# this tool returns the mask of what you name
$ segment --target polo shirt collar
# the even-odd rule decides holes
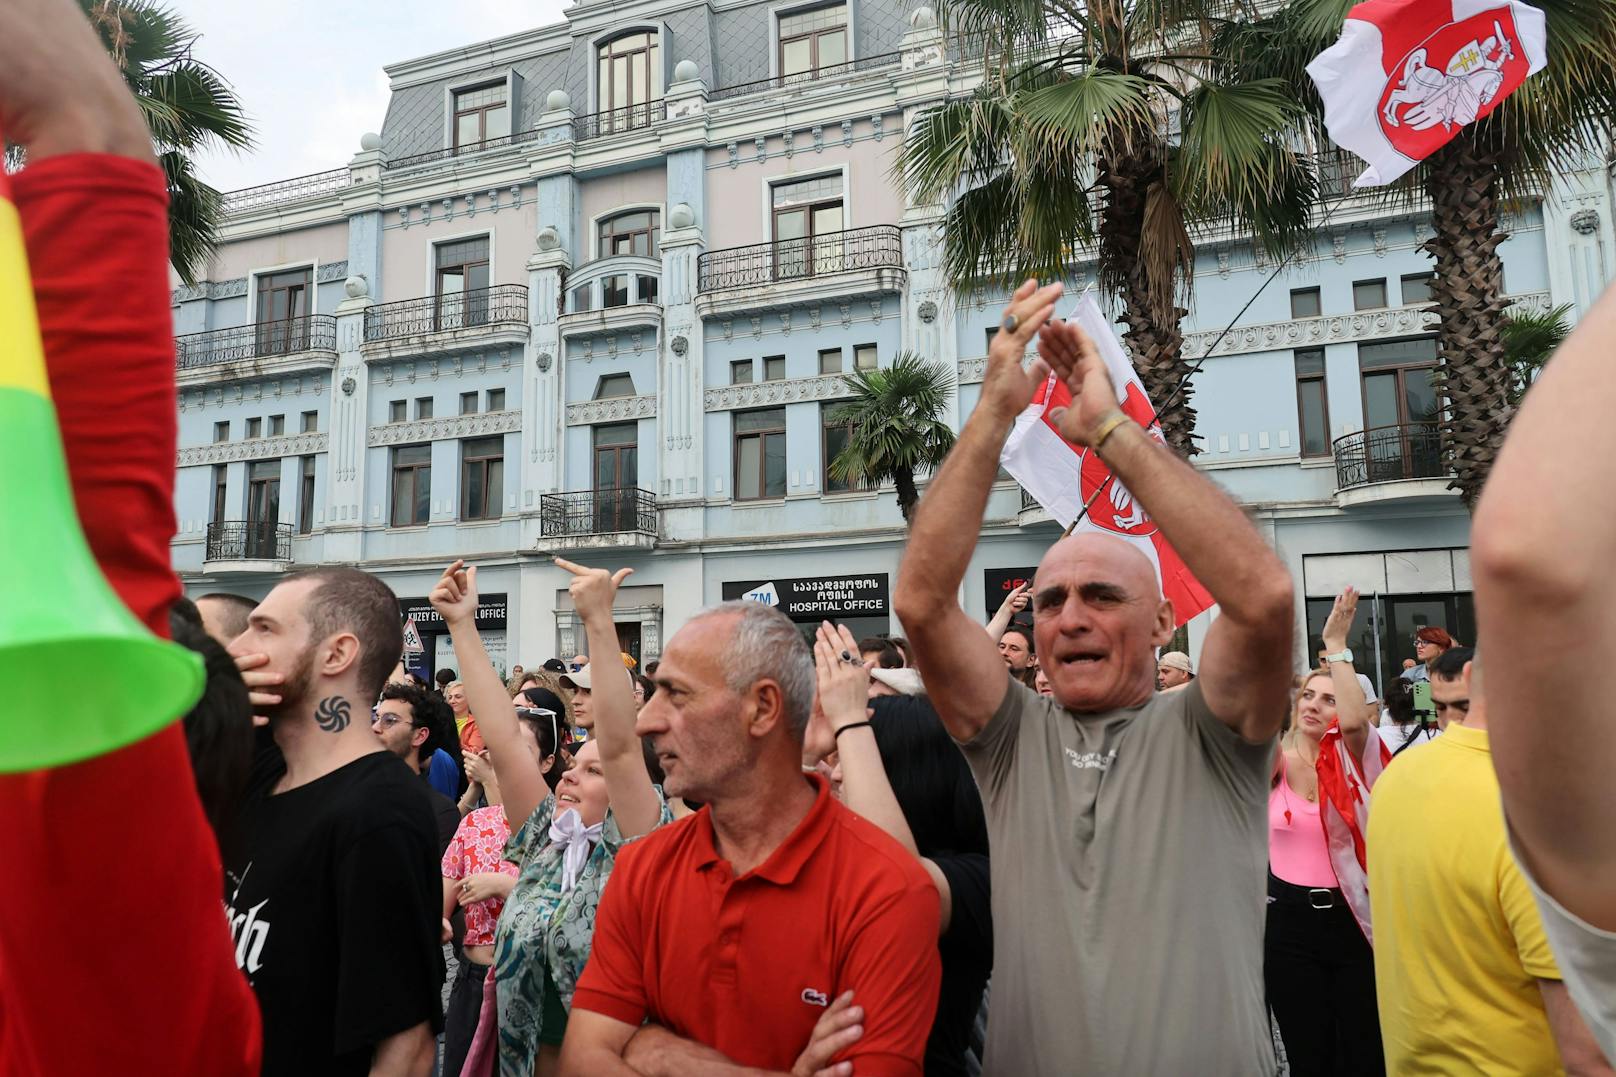
[[[1439,739],[1446,740],[1457,746],[1487,753],[1491,753],[1487,730],[1472,728],[1459,723],[1451,723],[1442,733]]]
[[[790,885],[822,842],[831,825],[833,809],[828,781],[820,774],[804,774],[805,778],[816,788],[815,800],[808,813],[768,858],[744,877],[760,877],[778,885]],[[723,860],[717,850],[710,808],[697,832],[698,849],[697,868],[704,869]]]

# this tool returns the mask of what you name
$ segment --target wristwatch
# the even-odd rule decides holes
[[[1343,662],[1351,664],[1353,661],[1353,653],[1350,648],[1345,648],[1341,651],[1336,653],[1328,654],[1324,656],[1326,663]]]

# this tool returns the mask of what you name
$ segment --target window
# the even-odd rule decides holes
[[[842,178],[840,172],[829,175],[775,185],[771,191],[776,278],[788,279],[818,273],[839,272],[844,262],[840,233],[845,227],[842,197]]]
[[[274,557],[275,532],[279,517],[281,462],[277,460],[256,460],[248,464],[248,490],[246,550],[246,557]]]
[[[392,502],[391,525],[396,527],[427,523],[430,511],[431,444],[418,444],[398,447],[393,450],[392,469]]]
[[[659,279],[655,276],[639,274],[636,278],[638,293],[638,302],[655,304],[659,301]]]
[[[1358,311],[1383,308],[1387,305],[1387,289],[1385,279],[1353,282],[1354,309]]]
[[[1302,457],[1326,457],[1330,455],[1329,423],[1325,373],[1325,357],[1322,349],[1307,349],[1294,352],[1295,375],[1297,384],[1299,418],[1299,437]]]
[[[487,140],[508,136],[511,132],[510,112],[506,98],[506,87],[503,81],[454,92],[454,148],[472,147]]]
[[[1363,382],[1365,427],[1369,429],[1380,427],[1433,423],[1440,417],[1440,403],[1433,379],[1437,365],[1436,342],[1434,336],[1407,340],[1361,344],[1357,347]]]
[[[259,355],[285,354],[306,349],[312,287],[313,269],[306,267],[261,275],[256,278],[256,342]]]
[[[269,418],[269,436],[280,436],[284,434],[285,415],[271,415]]]
[[[213,442],[218,443],[228,441],[230,437],[230,423],[227,421],[219,421],[214,423],[213,432]]]
[[[304,411],[301,417],[301,432],[305,433],[318,432],[318,411]]]
[[[604,533],[632,530],[638,524],[638,504],[633,492],[638,484],[637,461],[638,427],[634,422],[596,426],[592,432],[594,459],[593,486],[594,492],[594,526],[597,532]]]
[[[636,392],[631,375],[627,373],[603,375],[598,382],[594,399],[603,399],[635,396]]]
[[[834,421],[832,417],[839,405],[822,405],[822,489],[824,493],[848,492],[857,488],[850,482],[834,480],[831,476],[831,464],[845,448],[851,436],[852,428],[850,423]]]
[[[417,420],[428,419],[432,418],[434,413],[434,399],[429,396],[421,397],[415,399],[415,413]]]
[[[821,375],[841,373],[843,368],[843,354],[841,348],[835,349],[824,349],[819,351],[819,371]]]
[[[754,381],[753,359],[731,361],[730,366],[730,381],[731,385],[750,384]]]
[[[503,495],[503,436],[492,436],[462,441],[461,500],[460,514],[462,519],[480,519],[497,518],[500,514]]]
[[[592,285],[587,283],[576,288],[571,292],[572,299],[570,313],[577,313],[591,311],[593,302]]]
[[[737,500],[784,497],[786,492],[786,460],[785,409],[776,409],[734,413],[734,495]]]
[[[658,36],[647,30],[624,35],[599,47],[597,58],[597,101],[600,112],[616,114],[601,117],[601,133],[647,125],[650,120],[649,104],[660,91],[659,51]]]
[[[389,405],[389,423],[396,423],[407,421],[407,402],[404,400],[392,400]]]
[[[602,308],[612,308],[627,305],[629,301],[629,278],[627,274],[618,274],[602,278]]]
[[[1320,288],[1314,288],[1293,289],[1290,293],[1291,315],[1293,319],[1316,317],[1321,314]]]
[[[652,209],[618,214],[600,221],[598,227],[598,256],[603,258],[621,255],[635,255],[654,258],[659,257],[660,211]]]
[[[779,75],[785,78],[812,76],[817,71],[846,63],[848,59],[847,8],[843,3],[794,13],[780,17],[778,65]]]
[[[459,410],[459,415],[472,415],[478,413],[479,394],[475,391],[460,393]]]
[[[213,494],[211,503],[210,522],[219,523],[224,521],[227,513],[227,465],[219,464],[213,466],[212,471]]]
[[[449,329],[486,324],[488,320],[489,240],[484,236],[439,244],[435,249],[436,282],[435,329]]]
[[[764,370],[764,381],[782,380],[786,377],[784,356],[767,356],[763,358]]]
[[[307,534],[312,531],[315,493],[315,456],[305,456],[300,458],[300,469],[301,479],[300,484],[298,530],[299,534]]]
[[[249,439],[254,439],[262,436],[262,419],[255,417],[246,420],[246,430],[245,437]]]
[[[854,350],[855,364],[855,370],[874,370],[878,368],[878,361],[877,346],[872,343],[857,345]]]
[[[488,389],[485,410],[489,412],[503,411],[505,407],[505,389]]]
[[[984,353],[990,352],[994,340],[999,330],[999,326],[991,326],[985,329],[986,347]]]
[[[1401,276],[1401,301],[1404,306],[1430,303],[1432,298],[1430,289],[1434,274],[1430,273],[1422,273]]]

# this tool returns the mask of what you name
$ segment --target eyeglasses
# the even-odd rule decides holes
[[[1417,647],[1422,645],[1431,646],[1435,646],[1432,642],[1417,636],[1413,637],[1413,644]]]
[[[417,726],[413,719],[407,719],[397,715],[389,713],[390,714],[373,714],[372,721],[373,726],[379,725],[388,729],[401,722],[408,722],[413,727]]]

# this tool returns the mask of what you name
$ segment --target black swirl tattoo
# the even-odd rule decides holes
[[[318,705],[315,714],[316,721],[321,731],[329,733],[340,733],[347,728],[350,722],[350,705],[347,699],[339,695],[323,699]]]

